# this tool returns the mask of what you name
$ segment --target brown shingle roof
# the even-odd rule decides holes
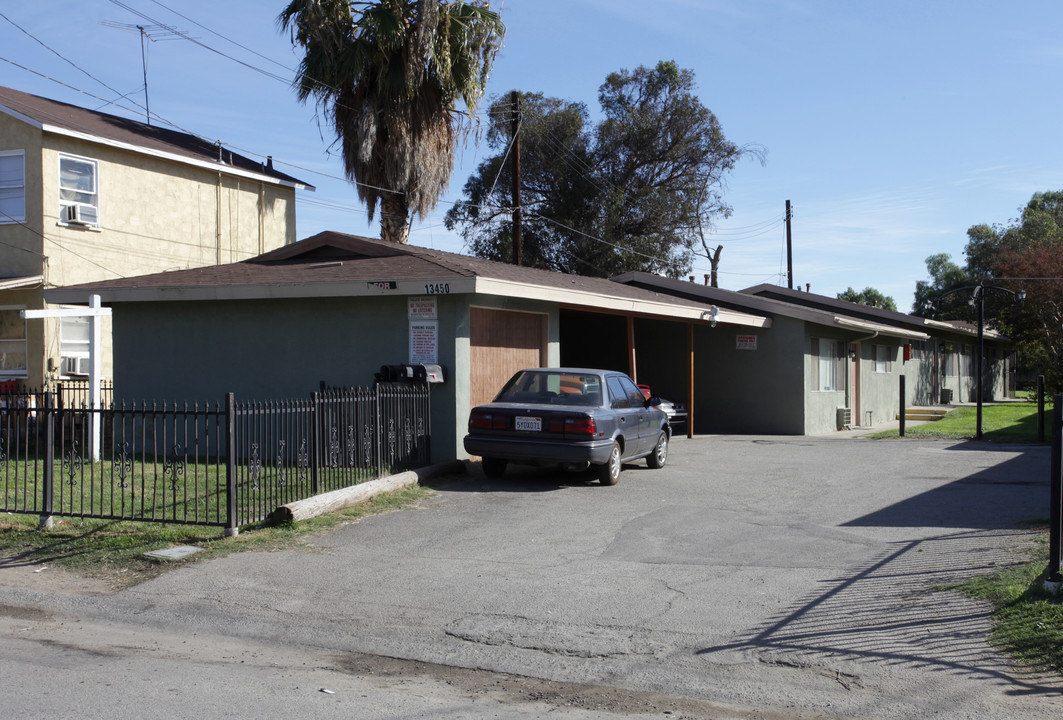
[[[88,109],[0,86],[0,112],[5,108],[48,128],[79,133],[105,141],[130,145],[148,152],[160,152],[216,165],[221,169],[236,169],[269,177],[280,183],[304,187],[310,186],[293,177],[226,149],[219,150],[219,144],[190,134],[143,123],[130,119]]]
[[[638,301],[649,301],[686,308],[709,305],[609,280],[523,267],[422,247],[390,243],[374,239],[328,231],[242,262],[102,281],[57,289],[48,293],[56,302],[75,301],[91,292],[120,291],[109,294],[116,299],[125,290],[142,289],[177,290],[181,289],[291,286],[320,287],[336,284],[338,295],[346,294],[340,286],[364,287],[364,283],[389,280],[479,278],[511,282],[523,285],[576,291]]]

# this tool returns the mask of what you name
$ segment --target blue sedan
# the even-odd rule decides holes
[[[464,446],[468,454],[481,456],[484,473],[490,477],[502,477],[508,463],[527,464],[559,464],[569,469],[579,469],[594,465],[602,485],[616,485],[624,462],[645,458],[650,468],[662,468],[666,461],[671,431],[667,415],[657,407],[660,398],[647,398],[627,375],[616,371],[570,368],[536,368],[521,370],[509,380],[491,403],[478,406],[471,411]]]

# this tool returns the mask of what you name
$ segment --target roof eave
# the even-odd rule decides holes
[[[551,301],[567,305],[582,307],[592,307],[607,311],[671,317],[682,320],[711,322],[711,306],[707,304],[687,305],[603,294],[591,291],[568,289],[490,278],[478,277],[476,283],[476,292],[483,294]],[[722,309],[718,309],[716,322],[751,327],[767,328],[771,326],[771,320],[764,317]]]
[[[283,180],[263,173],[258,173],[191,157],[177,153],[173,153],[124,142],[89,133],[85,133],[55,125],[39,124],[43,132],[56,134],[142,154],[233,176],[299,190],[316,191],[315,187],[304,182]]]

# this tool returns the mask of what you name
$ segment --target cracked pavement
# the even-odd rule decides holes
[[[989,607],[940,588],[1018,561],[1034,535],[1020,523],[1047,516],[1049,448],[912,440],[711,436],[676,440],[665,470],[628,465],[616,487],[602,487],[585,476],[544,469],[514,468],[500,481],[487,481],[475,466],[470,476],[435,486],[436,492],[415,509],[370,517],[314,539],[309,550],[243,554],[185,567],[117,594],[57,593],[25,583],[0,583],[0,631],[23,650],[57,654],[62,643],[118,661],[146,653],[151,640],[202,684],[211,673],[234,672],[233,683],[269,687],[234,670],[244,652],[299,676],[296,661],[367,682],[381,675],[350,669],[389,666],[388,684],[361,694],[392,699],[365,717],[616,717],[671,717],[1049,718],[1063,713],[1062,679],[1014,667],[988,645]],[[205,648],[182,661],[178,645],[193,638]],[[417,707],[409,707],[410,688],[395,685],[394,676],[416,684]],[[221,667],[195,674],[215,648]],[[126,634],[130,642],[105,641]]]

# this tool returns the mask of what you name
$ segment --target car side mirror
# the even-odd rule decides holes
[[[659,405],[663,402],[662,398],[657,396],[651,396],[645,400],[644,405],[646,407],[655,407]]]

